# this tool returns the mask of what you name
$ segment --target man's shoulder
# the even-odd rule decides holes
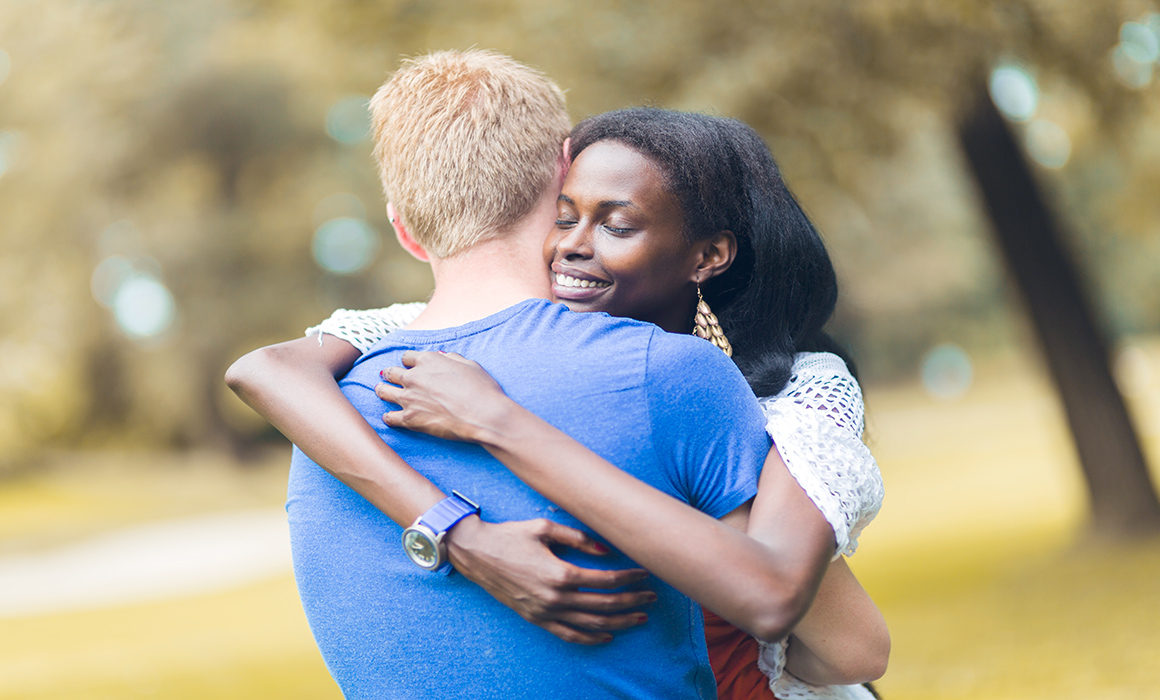
[[[516,342],[546,343],[561,348],[585,349],[589,353],[599,355],[611,352],[626,353],[624,359],[639,353],[642,359],[654,336],[665,334],[653,324],[627,318],[612,316],[602,312],[576,312],[559,303],[546,303],[541,306],[532,307],[528,312],[512,319],[502,330],[495,329]]]
[[[612,316],[605,312],[581,312],[573,311],[563,304],[547,302],[542,306],[535,309],[544,317],[552,320],[554,324],[564,327],[625,334],[649,335],[655,332],[661,332],[659,328],[653,324],[626,317]]]
[[[727,364],[731,363],[728,356],[719,349],[703,339],[691,334],[666,332],[659,329],[653,342],[654,352],[657,354],[703,358],[713,358],[709,361],[723,361]]]
[[[616,357],[618,362],[641,371],[643,380],[662,392],[674,382],[700,387],[709,384],[720,384],[748,389],[748,385],[731,359],[712,344],[693,335],[667,332],[653,324],[632,319],[610,316],[604,313],[576,313],[565,309],[558,311],[546,338],[552,342],[558,342],[560,351],[574,350],[595,358]]]
[[[648,360],[651,374],[663,375],[671,371],[705,376],[721,376],[740,377],[740,372],[732,360],[722,351],[707,341],[690,334],[667,333],[658,329],[650,343]]]

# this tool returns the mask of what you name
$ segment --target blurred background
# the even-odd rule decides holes
[[[869,442],[884,471],[887,501],[851,563],[891,622],[895,651],[880,688],[886,698],[1139,698],[1157,693],[1160,651],[1160,514],[1154,486],[1160,441],[1160,7],[1137,0],[946,0],[665,2],[218,0],[184,3],[137,0],[0,0],[0,698],[339,697],[312,644],[289,574],[282,501],[289,451],[284,441],[230,394],[221,377],[230,360],[255,347],[295,336],[339,307],[361,308],[426,298],[430,276],[392,240],[369,150],[366,101],[402,56],[446,48],[491,47],[544,70],[566,89],[573,118],[641,103],[745,119],[766,137],[788,181],[827,240],[843,288],[832,330],[856,357],[867,400]]]

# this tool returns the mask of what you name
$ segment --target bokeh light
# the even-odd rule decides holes
[[[336,101],[328,111],[326,119],[326,131],[330,137],[343,144],[355,144],[368,140],[370,132],[370,124],[367,98],[360,96],[349,96]]]
[[[1064,129],[1052,121],[1042,118],[1035,118],[1027,127],[1025,131],[1025,144],[1030,157],[1045,168],[1058,169],[1064,167],[1070,158],[1072,145],[1070,137]]]
[[[1160,40],[1160,13],[1154,13],[1156,12],[1145,15],[1140,22],[1149,29],[1158,40]]]
[[[314,226],[320,226],[331,219],[344,218],[366,219],[366,208],[359,197],[347,192],[338,192],[322,198],[315,206],[313,212]]]
[[[1114,72],[1117,78],[1126,86],[1135,89],[1140,89],[1149,85],[1153,77],[1154,63],[1147,59],[1147,54],[1135,44],[1120,43],[1112,50],[1111,55]]]
[[[106,308],[112,308],[118,291],[125,282],[135,274],[132,262],[123,255],[110,255],[102,260],[94,269],[91,278],[91,290],[96,301]]]
[[[121,219],[110,224],[103,229],[97,237],[97,249],[102,256],[121,255],[137,260],[144,247],[144,243],[141,234],[130,219]]]
[[[1138,60],[1145,62],[1155,62],[1160,56],[1160,39],[1149,25],[1132,21],[1123,23],[1120,32],[1120,43]]]
[[[11,61],[9,55],[2,49],[0,49],[0,85],[2,85],[6,80],[10,72],[11,66]]]
[[[1034,79],[1027,70],[1016,64],[1006,63],[998,66],[992,71],[989,81],[989,92],[996,107],[1009,119],[1020,122],[1030,120],[1034,115],[1038,106],[1039,91]]]
[[[341,275],[352,275],[364,270],[371,264],[379,247],[379,235],[362,219],[350,217],[341,217],[324,222],[316,231],[313,239],[312,250],[315,260],[320,267],[329,272]]]
[[[959,346],[952,344],[942,344],[934,347],[926,353],[921,364],[921,380],[926,391],[933,397],[944,400],[953,400],[962,397],[969,389],[973,380],[973,368],[969,355]]]
[[[114,294],[112,306],[114,317],[118,325],[129,335],[136,338],[150,338],[160,335],[172,325],[176,314],[176,306],[173,296],[165,285],[153,276],[141,273],[135,273],[124,280]]]

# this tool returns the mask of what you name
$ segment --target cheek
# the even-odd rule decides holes
[[[606,265],[615,270],[619,282],[625,291],[631,291],[634,295],[647,294],[656,286],[657,278],[665,275],[665,263],[657,258],[648,246],[636,245],[626,245],[615,251],[615,255],[605,259]]]
[[[688,261],[686,255],[667,246],[652,245],[634,251],[631,262],[634,292],[638,295],[647,297],[656,302],[663,302],[675,298],[686,284]]]

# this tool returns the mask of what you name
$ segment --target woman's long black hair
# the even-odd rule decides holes
[[[836,275],[819,234],[785,184],[766,144],[754,130],[738,120],[651,108],[633,108],[596,115],[577,124],[571,135],[571,156],[574,160],[586,147],[601,141],[616,141],[639,151],[663,171],[670,189],[681,204],[685,220],[685,235],[692,241],[705,239],[725,230],[733,231],[738,243],[737,255],[731,267],[702,286],[703,295],[718,317],[734,349],[733,358],[758,397],[780,393],[790,376],[795,353],[805,351],[839,352],[837,346],[821,329],[832,314],[837,298]]]

